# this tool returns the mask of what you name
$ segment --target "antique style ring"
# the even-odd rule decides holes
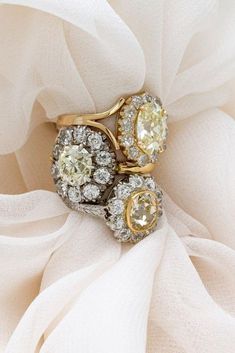
[[[123,242],[136,242],[144,238],[156,228],[162,212],[162,192],[149,173],[153,170],[159,154],[165,150],[167,134],[167,115],[159,99],[144,93],[126,99],[122,98],[110,109],[102,113],[81,115],[73,114],[68,114],[58,117],[57,126],[59,132],[53,148],[51,173],[55,183],[57,192],[69,208],[84,212],[103,218],[108,226],[113,230],[116,239]],[[108,118],[115,115],[117,120],[117,129],[116,134],[98,121]],[[126,162],[119,162],[117,155],[119,149],[126,158]]]

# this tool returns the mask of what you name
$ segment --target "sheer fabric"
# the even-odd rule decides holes
[[[0,269],[0,352],[9,353],[195,353],[232,353],[235,349],[235,181],[235,123],[233,118],[235,111],[235,3],[231,0],[130,0],[65,0],[17,0],[13,1],[0,1],[0,105],[1,109],[0,142]],[[156,232],[135,246],[119,245],[102,221],[69,211],[55,194],[49,173],[50,163],[49,156],[56,132],[52,123],[59,114],[76,111],[80,113],[100,111],[109,107],[121,96],[131,94],[144,89],[160,97],[169,113],[169,130],[168,149],[161,157],[155,173],[158,182],[164,190],[164,215]]]

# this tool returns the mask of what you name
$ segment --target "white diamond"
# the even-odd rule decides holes
[[[123,199],[127,198],[130,194],[131,190],[129,186],[125,184],[120,184],[122,185],[118,185],[116,193],[117,193],[117,197],[121,199]]]
[[[61,143],[65,145],[67,145],[71,143],[73,138],[72,135],[73,130],[69,128],[62,128],[59,133],[59,134],[58,138]]]
[[[160,98],[156,97],[154,99],[155,104],[162,106],[162,102],[161,102]]]
[[[144,182],[148,189],[152,190],[153,192],[156,188],[156,185],[153,179],[151,178],[146,178],[145,181],[146,182]]]
[[[112,230],[119,230],[123,228],[124,226],[124,222],[123,218],[119,217],[112,217],[108,223],[108,224]]]
[[[110,180],[111,179],[111,175],[107,168],[98,168],[95,172],[93,178],[94,176],[94,179],[97,183],[102,184],[107,184]]]
[[[75,142],[79,144],[86,144],[87,134],[88,130],[87,130],[86,126],[79,126],[74,129],[74,133],[73,134]]]
[[[143,103],[143,98],[140,96],[133,96],[132,99],[132,101],[134,105],[138,110]]]
[[[138,159],[138,164],[141,166],[143,166],[147,164],[148,162],[149,164],[149,159],[147,155],[141,155]]]
[[[132,242],[136,243],[143,239],[144,238],[149,234],[149,232],[141,233],[137,232],[139,233],[132,234],[131,237]]]
[[[54,159],[58,159],[60,154],[62,150],[62,146],[57,144],[56,144],[53,149],[53,157]]]
[[[133,136],[129,135],[125,135],[127,136],[123,136],[121,139],[122,146],[123,144],[125,147],[129,147],[133,145],[134,141],[134,140]]]
[[[68,191],[68,197],[71,202],[80,203],[82,199],[81,194],[80,188],[79,190],[77,187],[70,187]]]
[[[151,161],[155,163],[156,163],[158,159],[158,155],[157,151],[154,151],[152,155],[151,156]]]
[[[56,184],[56,186],[57,192],[60,196],[65,197],[67,193],[67,186],[63,181],[59,180]]]
[[[91,148],[95,150],[101,149],[100,148],[103,142],[102,139],[101,135],[95,132],[95,133],[90,134],[88,138],[88,143]]]
[[[124,205],[123,201],[119,200],[120,199],[115,199],[110,202],[108,207],[111,214],[117,215],[122,213],[124,210]]]
[[[134,188],[138,188],[142,187],[143,183],[143,179],[140,176],[136,175],[132,175],[131,177],[130,175],[129,181],[132,187]]]
[[[54,162],[51,167],[51,174],[53,177],[54,178],[58,178],[59,176],[59,171],[57,162]]]
[[[68,184],[75,185],[75,184],[82,185],[89,181],[93,167],[92,164],[92,157],[90,153],[84,148],[81,149],[78,145],[74,145],[72,146],[66,146],[60,156],[58,162],[59,171],[61,178],[67,182]]]
[[[114,236],[118,241],[122,242],[126,242],[130,240],[131,235],[131,231],[128,229],[121,229],[119,230],[118,230],[114,232]]]
[[[139,152],[137,148],[133,146],[129,148],[128,154],[130,159],[136,160],[138,158],[139,154]]]
[[[123,119],[120,124],[121,124],[122,130],[130,132],[132,129],[132,119],[128,117],[127,117]]]
[[[95,201],[99,196],[100,194],[100,190],[98,186],[91,184],[86,185],[83,189],[83,194],[87,200],[91,201]]]
[[[143,99],[144,103],[148,103],[153,101],[153,98],[150,94],[146,93],[145,93],[143,97]]]
[[[125,117],[133,118],[135,115],[136,114],[136,110],[134,106],[132,105],[129,105],[125,106],[123,110]]]
[[[102,166],[106,166],[111,164],[112,160],[112,157],[110,153],[106,151],[102,151],[98,153],[96,157],[96,163]]]

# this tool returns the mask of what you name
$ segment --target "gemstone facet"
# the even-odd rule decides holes
[[[167,131],[166,116],[164,116],[164,112],[161,106],[153,102],[148,102],[143,105],[140,110],[137,117],[136,125],[137,139],[139,147],[147,154],[150,155],[155,154],[162,150],[167,136]]]
[[[155,193],[148,191],[144,190],[139,192],[138,192],[131,197],[129,201],[127,206],[129,211],[128,224],[130,228],[134,231],[145,231],[151,228],[156,223],[158,219],[157,206],[157,198]]]
[[[76,185],[74,184],[82,185],[89,181],[93,167],[92,166],[92,161],[91,154],[84,148],[81,149],[79,146],[74,145],[72,146],[65,146],[63,151],[60,156],[58,162],[59,173],[63,180],[64,180],[71,185]]]
[[[97,183],[102,184],[106,184],[110,182],[112,176],[111,175],[107,168],[101,167],[103,168],[99,168],[95,171],[94,175],[94,179]]]
[[[91,184],[86,185],[83,189],[83,193],[86,199],[90,201],[94,201],[99,197],[100,193],[100,188],[99,190],[98,186]]]

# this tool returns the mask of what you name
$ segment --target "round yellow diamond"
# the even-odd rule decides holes
[[[66,146],[60,156],[58,160],[58,165],[60,177],[70,185],[82,185],[89,181],[93,167],[92,164],[92,157],[90,153],[84,148],[81,149],[78,145],[71,146]]]
[[[154,192],[143,190],[145,191],[140,191],[135,193],[131,195],[127,207],[127,223],[130,229],[134,232],[144,232],[153,228],[156,224],[158,220],[158,203],[156,194]]]
[[[164,149],[164,145],[167,135],[167,125],[166,121],[167,117],[164,110],[160,105],[153,101],[142,105],[139,111],[136,122],[136,137],[138,145],[142,151],[150,156],[155,155]]]

